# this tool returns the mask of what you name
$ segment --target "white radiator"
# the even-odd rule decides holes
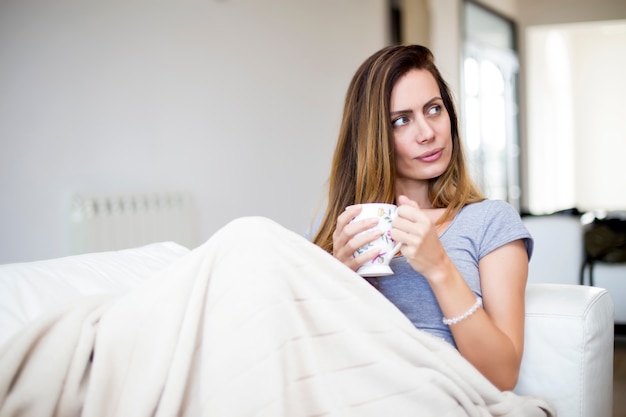
[[[197,244],[197,214],[192,196],[184,192],[157,192],[151,193],[117,194],[82,194],[73,196],[71,204],[71,237],[73,254],[123,249],[163,241],[173,241],[193,249]]]

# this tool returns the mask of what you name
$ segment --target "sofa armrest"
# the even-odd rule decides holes
[[[526,293],[525,345],[519,380],[514,391],[519,394],[544,397],[555,406],[559,416],[576,417],[610,417],[612,413],[614,332],[613,328],[614,310],[613,303],[607,291],[601,288],[566,284],[529,284]]]

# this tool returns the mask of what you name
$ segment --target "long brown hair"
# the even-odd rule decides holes
[[[452,218],[458,210],[467,204],[483,200],[483,196],[471,179],[467,170],[459,134],[457,114],[449,88],[434,63],[433,55],[428,48],[418,45],[394,45],[382,49],[370,56],[358,69],[351,81],[346,95],[342,121],[332,162],[329,182],[328,201],[325,213],[312,241],[332,254],[332,236],[336,226],[336,218],[350,205],[371,202],[395,203],[396,162],[390,108],[391,92],[397,81],[410,70],[421,69],[429,71],[437,82],[444,105],[449,115],[453,148],[451,161],[444,173],[438,177],[429,180],[429,198],[434,208],[447,208],[439,221],[440,223]]]

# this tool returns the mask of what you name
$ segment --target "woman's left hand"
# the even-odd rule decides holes
[[[424,211],[420,209],[417,203],[405,196],[399,196],[398,201],[398,216],[393,220],[391,236],[396,242],[402,243],[401,252],[413,269],[428,279],[437,275],[436,271],[446,264],[448,257],[439,239],[437,228]]]

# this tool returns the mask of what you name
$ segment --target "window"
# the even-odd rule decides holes
[[[488,198],[506,200],[520,211],[521,189],[520,185],[517,82],[519,65],[515,45],[515,28],[513,22],[473,2],[465,1],[463,14],[464,34],[461,103],[461,109],[464,143],[468,156],[469,165],[474,179]]]

